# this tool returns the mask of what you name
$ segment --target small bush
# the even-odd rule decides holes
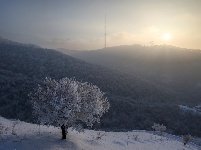
[[[0,140],[3,140],[2,134],[3,135],[7,134],[7,132],[9,129],[10,128],[6,127],[1,123],[0,124]]]
[[[165,127],[162,123],[162,125],[155,123],[154,124],[152,127],[154,130],[160,133],[160,135],[163,135],[163,133],[166,129],[166,125]]]
[[[183,136],[183,140],[184,146],[189,143],[192,139],[191,135],[189,134]]]
[[[97,138],[97,140],[102,139],[103,136],[107,136],[106,135],[105,133],[101,134],[101,132],[97,132],[96,140]]]
[[[0,134],[1,136],[4,132],[4,127],[0,122]]]

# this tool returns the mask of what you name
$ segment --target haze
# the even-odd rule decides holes
[[[107,46],[130,45],[135,44],[148,45],[152,44],[157,45],[165,44],[188,48],[201,49],[201,8],[200,10],[201,0],[164,0],[160,1],[156,0],[100,0],[102,1],[94,0],[56,0],[20,0],[16,1],[10,0],[0,0],[0,36],[16,41],[24,43],[30,43],[38,45],[42,47],[51,48],[61,48],[83,50],[89,50],[103,48],[104,46],[104,23],[105,12],[107,15]]]

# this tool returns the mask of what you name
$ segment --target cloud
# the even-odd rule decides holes
[[[99,48],[103,48],[104,44],[104,39],[102,38],[94,38],[90,39],[52,39],[50,40],[51,46],[52,44],[54,48],[64,48],[74,50],[93,50]]]
[[[56,47],[60,47],[69,49],[84,50],[93,50],[101,48],[103,48],[105,43],[105,39],[103,35],[102,37],[97,37],[89,39],[85,39],[67,40],[51,40],[51,41]],[[120,45],[129,45],[139,43],[139,35],[137,35],[130,33],[126,32],[122,31],[124,32],[114,33],[107,36],[107,47],[110,47]]]
[[[54,47],[55,48],[62,48],[78,50],[93,50],[97,49],[102,48],[104,47],[104,43],[105,41],[104,36],[100,37],[96,37],[89,39],[51,39],[50,42]],[[126,32],[121,32],[117,33],[114,33],[107,36],[107,47],[109,47],[121,45],[130,45],[139,43],[142,38],[141,39],[139,35]]]
[[[150,26],[148,30],[150,31],[148,32],[155,33],[159,32],[159,29],[155,26],[151,26],[151,28]]]
[[[120,33],[115,33],[111,35],[108,36],[108,45],[111,46],[124,45],[128,45],[132,44],[139,43],[140,39],[139,37],[140,37],[139,35],[127,32],[118,32]]]
[[[151,33],[153,32],[157,32],[158,29],[155,27],[149,27],[151,28],[147,28],[143,33],[136,34],[123,31],[121,32],[110,34],[107,37],[107,47],[117,46],[122,45],[131,45],[135,44],[150,45],[150,41],[157,40],[151,36],[156,36]],[[97,37],[89,39],[52,39],[50,40],[50,44],[55,48],[63,48],[77,50],[92,50],[99,49],[104,47],[104,43],[105,41],[104,36],[100,37]]]

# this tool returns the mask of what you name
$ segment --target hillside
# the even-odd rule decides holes
[[[104,49],[89,51],[77,51],[73,52],[68,50],[62,52],[77,58],[87,61],[91,63],[97,64],[119,70],[120,71],[125,72],[131,75],[138,76],[142,78],[150,81],[165,87],[170,88],[185,95],[189,100],[189,104],[195,105],[200,103],[200,99],[201,95],[200,91],[201,89],[201,70],[200,72],[201,64],[201,50],[195,50],[187,49],[165,45],[159,46],[153,46],[147,47],[139,45],[133,45],[129,46],[125,46],[109,47]]]
[[[118,132],[107,132],[101,131],[87,130],[83,133],[79,133],[75,131],[68,130],[67,140],[60,140],[61,136],[60,129],[58,128],[43,126],[39,126],[35,124],[31,124],[19,121],[20,120],[8,120],[0,117],[0,125],[8,129],[1,135],[0,144],[0,150],[9,150],[13,149],[28,150],[26,149],[33,150],[37,149],[40,150],[56,150],[54,149],[61,150],[67,149],[74,150],[101,150],[105,149],[110,150],[120,150],[124,149],[131,150],[135,149],[140,150],[171,150],[169,149],[175,150],[179,150],[183,149],[188,150],[199,150],[201,147],[192,143],[187,144],[189,145],[183,146],[181,137],[165,134],[164,136],[160,136],[153,132],[143,131]]]
[[[93,128],[100,128],[106,130],[115,130],[146,129],[150,130],[150,129],[154,122],[167,125],[169,133],[180,134],[184,134],[189,133],[194,135],[201,136],[201,117],[198,115],[193,115],[190,113],[181,113],[178,104],[185,105],[187,97],[182,97],[181,94],[172,90],[134,76],[111,69],[106,68],[98,65],[94,65],[78,59],[63,54],[54,50],[40,48],[36,46],[21,44],[5,40],[0,43],[0,93],[1,91],[0,100],[0,114],[5,117],[10,118],[15,118],[30,122],[34,122],[30,103],[28,95],[38,84],[42,84],[43,79],[46,77],[50,77],[55,79],[59,79],[64,77],[75,78],[79,81],[85,81],[97,85],[101,90],[105,92],[111,104],[111,107],[108,112],[103,117],[100,124],[96,124]]]
[[[130,96],[135,99],[139,97],[139,95],[143,97],[152,97],[162,100],[160,101],[167,99],[168,96],[173,96],[173,91],[167,89],[152,83],[130,75],[113,70],[102,67],[97,65],[93,65],[83,61],[74,58],[60,53],[54,50],[48,49],[37,48],[32,46],[14,44],[10,43],[0,43],[0,56],[1,60],[0,64],[0,68],[2,72],[9,71],[16,74],[20,74],[32,78],[43,79],[48,76],[55,79],[59,79],[65,77],[74,77],[78,80],[87,81],[99,86],[103,91],[109,93],[122,96]],[[156,95],[153,97],[153,93]]]

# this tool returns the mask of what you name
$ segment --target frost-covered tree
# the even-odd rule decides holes
[[[96,86],[85,82],[84,83],[76,81],[75,79],[64,78],[59,80],[58,81],[50,78],[46,78],[43,85],[38,85],[38,87],[34,93],[29,94],[32,103],[33,109],[33,113],[39,123],[45,125],[52,125],[57,127],[61,127],[62,133],[62,139],[66,139],[66,135],[68,127],[72,127],[79,131],[83,130],[81,124],[84,123],[88,126],[92,127],[93,123],[100,122],[100,118],[104,113],[108,111],[110,105],[106,97],[104,97],[104,93]]]
[[[154,123],[154,125],[152,127],[154,130],[160,133],[161,136],[166,129],[166,125],[165,127],[162,123],[161,125],[156,123]]]

